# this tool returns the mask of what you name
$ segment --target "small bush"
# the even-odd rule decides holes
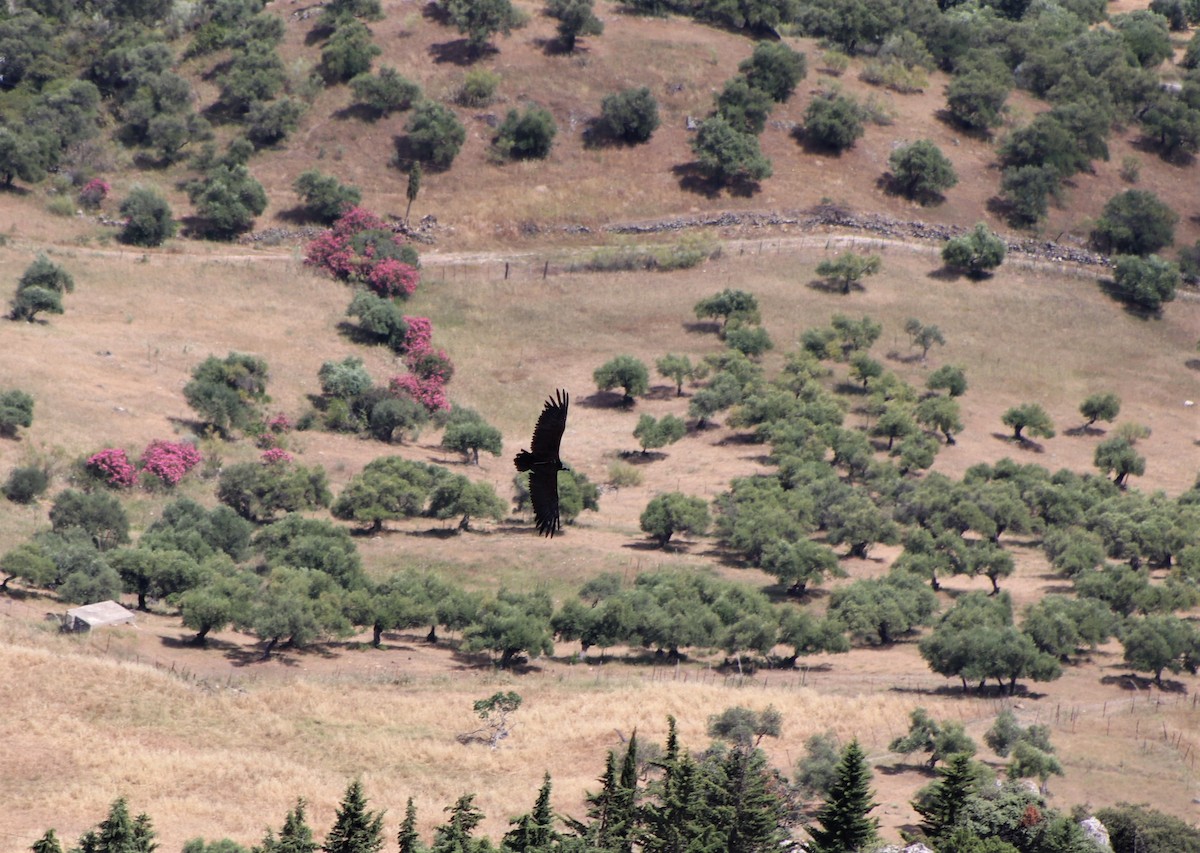
[[[126,221],[118,237],[120,241],[128,244],[149,247],[158,246],[175,234],[176,226],[169,203],[155,189],[148,187],[134,187],[120,205],[120,214]]]
[[[37,466],[23,466],[12,469],[3,487],[3,492],[6,498],[14,503],[25,504],[31,503],[45,492],[48,486],[49,479],[45,470]]]
[[[455,97],[456,102],[465,107],[477,108],[487,106],[493,102],[496,90],[501,80],[500,75],[485,68],[474,68],[467,72]]]
[[[549,111],[538,107],[530,107],[523,113],[513,110],[509,111],[497,132],[494,142],[495,150],[504,157],[514,159],[543,159],[549,154],[557,129],[553,117]]]
[[[648,141],[660,123],[657,103],[647,86],[623,91],[605,96],[601,104],[601,112],[592,129],[593,136],[636,144]]]
[[[350,83],[356,101],[382,117],[394,112],[409,109],[421,96],[420,86],[398,74],[396,69],[389,67],[382,67],[377,75],[361,74],[353,78]]]
[[[76,212],[76,207],[74,201],[69,197],[62,195],[57,195],[50,199],[46,206],[48,212],[55,216],[64,217],[73,217]]]
[[[608,484],[615,488],[635,487],[641,485],[643,481],[642,473],[634,466],[616,459],[608,467]]]

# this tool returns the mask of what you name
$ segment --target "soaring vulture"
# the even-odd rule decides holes
[[[530,472],[529,488],[537,530],[542,535],[552,537],[561,529],[557,478],[559,470],[567,470],[560,460],[560,444],[567,420],[569,397],[565,390],[557,390],[555,396],[546,400],[534,430],[531,443],[531,451],[521,450],[514,459],[516,469],[521,472]]]

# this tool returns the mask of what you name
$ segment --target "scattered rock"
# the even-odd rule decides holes
[[[1091,816],[1080,822],[1080,826],[1084,833],[1093,843],[1098,851],[1105,853],[1113,853],[1109,833],[1106,827],[1098,818]]]

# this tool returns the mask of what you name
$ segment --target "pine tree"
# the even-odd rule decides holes
[[[855,738],[843,751],[837,770],[837,778],[817,816],[820,827],[808,827],[812,840],[807,848],[812,853],[854,853],[875,840],[878,821],[866,816],[877,804],[871,801],[872,794],[869,785],[871,772],[859,742]]]
[[[655,800],[647,803],[641,814],[643,826],[639,840],[643,853],[681,853],[694,848],[695,841],[703,834],[700,828],[700,815],[707,812],[704,799],[700,794],[698,769],[689,756],[680,754],[675,717],[668,717],[668,733],[663,756],[653,763],[663,771],[663,777],[646,792]]]
[[[768,787],[769,772],[765,754],[759,749],[733,748],[726,756],[720,767],[720,776],[723,798],[731,806],[729,818],[724,827],[727,833],[726,842],[721,846],[729,853],[767,853],[778,848],[783,837],[780,828],[782,815],[779,800]]]
[[[47,830],[43,836],[31,846],[32,853],[63,853],[61,844],[53,828]]]
[[[923,803],[913,802],[913,808],[923,817],[920,826],[929,838],[938,840],[954,829],[959,813],[975,789],[975,777],[970,756],[964,753],[953,755],[946,767],[938,771],[941,777],[932,787],[928,800]]]
[[[349,786],[337,810],[335,824],[328,835],[322,848],[327,853],[377,853],[383,847],[383,812],[371,812],[367,810],[367,801],[363,794],[361,780],[354,780]]]
[[[450,812],[450,819],[448,823],[436,829],[431,853],[471,853],[478,846],[471,836],[472,831],[482,822],[484,815],[473,803],[475,795],[471,793],[460,796],[453,806],[446,807],[445,811]]]
[[[504,836],[503,847],[521,853],[550,847],[559,838],[553,827],[553,813],[550,806],[551,778],[547,771],[532,811],[513,819],[510,823],[515,827]]]
[[[131,853],[136,850],[135,843],[134,823],[129,814],[126,799],[122,797],[112,803],[107,817],[99,826],[95,836],[95,853]]]
[[[145,813],[141,813],[134,819],[132,843],[128,853],[154,853],[158,846],[154,841],[155,835],[150,816]]]
[[[400,853],[420,853],[423,849],[416,827],[416,809],[413,798],[409,797],[407,801],[404,820],[401,825],[397,838]]]
[[[305,812],[306,803],[302,798],[298,798],[294,809],[288,811],[278,837],[274,834],[273,830],[268,829],[261,844],[252,849],[252,853],[314,853],[319,848],[313,839],[312,830],[306,823]]]

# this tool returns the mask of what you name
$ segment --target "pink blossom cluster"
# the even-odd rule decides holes
[[[374,246],[368,243],[360,253],[354,246],[354,237],[365,231],[388,231],[388,226],[378,217],[361,207],[351,207],[334,223],[333,227],[309,243],[306,249],[305,263],[325,270],[336,278],[363,283],[380,296],[391,297],[412,295],[419,282],[419,273],[415,268],[394,258],[377,258]],[[400,238],[394,234],[390,239],[401,246]]]
[[[282,433],[290,431],[294,426],[286,414],[282,413],[278,413],[269,419],[266,424],[268,430],[274,433]]]
[[[155,476],[164,483],[170,486],[176,485],[186,473],[202,461],[201,453],[192,445],[182,442],[170,442],[162,440],[154,440],[147,447],[140,458],[140,465],[144,471]]]
[[[389,381],[389,389],[392,393],[409,397],[422,405],[430,412],[450,409],[450,403],[445,391],[444,383],[438,378],[423,378],[411,373],[394,376]]]
[[[281,448],[271,448],[262,453],[260,458],[262,463],[267,465],[280,464],[291,462],[293,458],[292,454]]]
[[[125,450],[120,448],[106,448],[94,454],[86,460],[86,468],[105,480],[108,485],[119,488],[132,487],[137,481],[137,469],[130,463]]]
[[[393,393],[408,396],[420,403],[430,412],[449,409],[450,405],[445,388],[453,372],[453,366],[445,350],[435,350],[432,344],[433,330],[431,321],[427,317],[404,316],[408,329],[405,342],[405,361],[410,373],[393,377],[389,382],[389,388]]]
[[[421,354],[432,351],[432,323],[427,317],[403,316],[408,326],[408,330],[405,340],[404,351],[409,354]]]
[[[101,178],[93,178],[80,189],[79,200],[82,205],[89,208],[98,208],[111,192],[111,185]]]

